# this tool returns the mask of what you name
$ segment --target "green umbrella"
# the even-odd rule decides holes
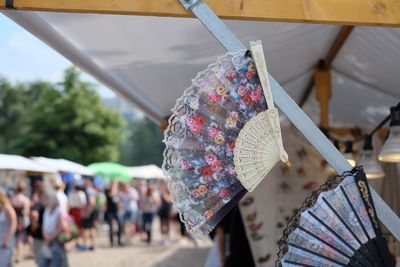
[[[122,182],[130,182],[132,179],[130,175],[129,170],[128,168],[122,165],[116,163],[108,162],[100,162],[96,163],[92,163],[87,167],[92,170],[95,174],[109,181],[116,179],[117,179]]]

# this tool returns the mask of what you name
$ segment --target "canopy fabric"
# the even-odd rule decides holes
[[[3,11],[5,14],[38,37],[103,83],[130,100],[155,119],[159,120],[168,115],[176,100],[190,84],[191,79],[225,52],[219,44],[196,19],[88,14],[71,14],[40,12]],[[390,28],[356,27],[333,63],[332,83],[333,87],[330,111],[332,126],[351,127],[374,127],[388,112],[388,106],[394,105],[400,98],[398,71],[400,66],[400,29]],[[341,26],[264,22],[238,21],[225,21],[231,29],[245,45],[251,40],[262,39],[269,70],[294,99],[298,100],[313,74],[313,69],[320,58],[324,56],[339,30]],[[319,107],[313,94],[304,109],[313,120],[318,121]]]
[[[129,167],[129,169],[131,177],[135,178],[150,179],[166,179],[166,177],[163,173],[162,169],[156,165],[152,164],[148,165],[138,166],[133,167]]]
[[[64,159],[55,159],[43,157],[32,157],[33,160],[43,165],[48,166],[55,169],[60,172],[68,172],[76,174],[91,176],[93,176],[94,172],[88,168],[80,164]]]
[[[50,166],[44,165],[40,163],[24,157],[18,155],[0,154],[0,170],[7,170],[24,171],[28,172],[47,173],[57,173],[57,169],[54,168]]]
[[[92,170],[95,174],[109,181],[116,179],[117,179],[122,182],[129,182],[132,180],[129,171],[128,167],[115,163],[109,162],[97,162],[99,163],[94,163],[89,165],[88,168]]]

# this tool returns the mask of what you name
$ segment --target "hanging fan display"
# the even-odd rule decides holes
[[[171,178],[170,187],[172,198],[188,231],[200,238],[210,232],[224,215],[234,206],[247,191],[253,190],[275,164],[280,160],[288,164],[288,156],[283,148],[278,112],[274,107],[268,80],[268,75],[261,44],[261,42],[251,43],[252,53],[246,50],[226,54],[197,75],[192,84],[177,101],[165,132],[165,145],[163,169],[166,176]]]
[[[362,267],[393,266],[386,242],[382,235],[377,219],[376,213],[365,174],[362,168],[355,168],[352,173],[348,174],[335,188],[321,193],[308,200],[308,204],[313,203],[312,207],[305,205],[288,225],[288,229],[284,233],[284,237],[281,241],[281,247],[278,256],[277,266],[358,266]]]

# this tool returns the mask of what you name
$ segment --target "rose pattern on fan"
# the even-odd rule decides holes
[[[233,152],[236,139],[244,124],[259,113],[266,110],[266,104],[253,60],[245,55],[245,50],[234,53],[228,53],[201,73],[192,81],[192,85],[177,102],[170,120],[170,124],[165,133],[164,141],[166,145],[163,168],[168,176],[172,178],[171,185],[171,193],[176,202],[184,202],[185,207],[179,204],[176,206],[185,222],[189,232],[196,234],[200,237],[208,234],[219,220],[218,211],[244,188],[237,179],[233,161]],[[186,190],[174,190],[174,183],[182,183],[186,186]],[[176,157],[177,164],[172,164],[171,157]]]
[[[207,217],[210,217],[215,213],[211,210],[207,210],[204,215]]]

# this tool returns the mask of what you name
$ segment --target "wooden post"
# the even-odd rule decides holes
[[[330,68],[324,68],[321,66],[315,70],[314,78],[315,80],[316,93],[316,97],[320,105],[320,127],[327,129],[329,129],[329,101],[331,97],[331,72]]]

